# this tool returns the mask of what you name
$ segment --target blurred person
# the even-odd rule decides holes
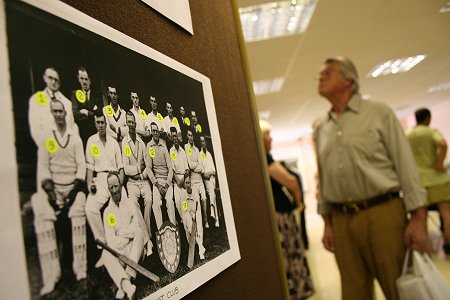
[[[175,206],[180,216],[182,216],[181,205],[181,192],[184,187],[184,179],[186,174],[189,173],[189,168],[187,162],[186,154],[182,147],[180,146],[178,136],[177,129],[171,126],[170,131],[173,143],[173,145],[170,150],[170,156],[172,161],[174,190],[174,196]]]
[[[276,216],[280,237],[284,266],[290,295],[291,299],[305,299],[314,293],[313,284],[307,266],[305,252],[302,241],[301,231],[295,217],[295,211],[296,207],[303,209],[303,200],[301,196],[301,189],[296,178],[285,169],[280,163],[275,161],[270,153],[272,140],[270,133],[272,127],[266,120],[260,120],[259,123],[262,136],[267,157],[268,167],[272,188],[273,196],[275,204]]]
[[[91,88],[91,80],[85,67],[81,66],[77,69],[77,79],[80,85],[80,89],[72,91],[71,98],[73,114],[75,121],[78,126],[80,135],[84,145],[86,145],[87,139],[92,135],[96,133],[94,118],[94,114],[95,110],[103,108],[99,101],[100,99],[98,95],[94,94]]]
[[[107,87],[107,96],[110,103],[103,108],[103,112],[105,116],[107,125],[106,130],[107,134],[115,139],[120,145],[122,140],[126,135],[128,129],[126,123],[126,112],[120,106],[118,102],[119,100],[119,96],[116,89],[117,88],[110,84]]]
[[[360,99],[357,70],[349,59],[339,56],[326,59],[319,73],[318,92],[331,103],[331,109],[316,127],[315,138],[319,178],[319,197],[318,210],[325,222],[323,244],[327,250],[334,252],[341,275],[342,299],[374,299],[374,278],[378,281],[387,300],[398,299],[396,280],[400,275],[407,247],[419,251],[428,251],[428,240],[426,230],[426,193],[420,186],[412,152],[402,128],[393,111],[384,104]],[[409,221],[406,213],[410,214]]]
[[[437,129],[429,127],[431,122],[431,113],[427,108],[422,108],[415,111],[415,116],[417,125],[407,133],[407,137],[411,145],[419,173],[420,183],[427,191],[428,197],[427,205],[437,205],[441,217],[441,221],[443,225],[444,233],[444,249],[446,254],[450,254],[450,183],[446,168],[444,164],[447,151],[447,144],[441,133]]]
[[[183,182],[184,187],[181,191],[181,197],[183,207],[181,211],[181,216],[186,234],[186,237],[189,242],[189,237],[195,232],[192,232],[192,226],[195,221],[196,223],[196,231],[195,240],[198,246],[199,250],[199,254],[200,260],[205,259],[205,254],[206,250],[203,244],[203,227],[201,222],[202,216],[201,209],[199,208],[200,204],[199,194],[195,187],[192,187],[189,173],[186,173]]]
[[[185,145],[184,148],[186,155],[189,169],[191,177],[191,184],[196,187],[199,192],[201,196],[201,206],[203,219],[203,223],[205,228],[209,228],[208,220],[207,215],[207,198],[205,189],[202,177],[203,172],[204,172],[202,164],[199,163],[199,151],[197,147],[194,143],[194,138],[192,129],[188,129],[187,133],[187,137],[188,141]]]
[[[54,118],[51,112],[50,104],[55,100],[59,100],[64,105],[64,109],[66,113],[66,126],[75,134],[79,134],[78,129],[75,123],[72,110],[72,102],[64,96],[60,90],[61,84],[59,75],[55,68],[49,67],[44,70],[43,79],[46,85],[43,91],[39,91],[32,95],[29,100],[28,115],[29,127],[31,136],[37,147],[39,147],[47,137],[47,132],[53,128],[54,124]]]
[[[136,132],[143,141],[148,140],[150,136],[149,132],[145,129],[145,124],[147,116],[146,112],[140,106],[140,99],[138,93],[134,91],[130,91],[130,98],[132,102],[132,107],[130,110],[133,114],[135,116],[136,128]]]
[[[173,198],[173,185],[172,187],[173,170],[170,156],[163,140],[159,138],[160,131],[156,123],[152,122],[150,125],[152,136],[152,140],[148,143],[144,157],[148,175],[153,187],[153,204],[161,207],[164,200],[169,219],[172,224],[176,226],[177,222],[176,221],[175,210]],[[160,230],[162,223],[162,214],[158,214],[154,209],[154,214],[157,226]]]
[[[58,100],[53,100],[49,105],[56,125],[52,130],[48,130],[46,145],[42,145],[38,150],[38,170],[42,188],[30,198],[34,216],[34,228],[36,233],[38,250],[43,286],[40,293],[44,295],[52,292],[61,275],[61,268],[72,268],[77,280],[86,278],[87,267],[86,252],[86,221],[84,209],[87,196],[83,193],[86,168],[82,142],[79,136],[73,133],[71,129],[67,127],[65,106]],[[62,243],[62,247],[58,247],[58,243]]]
[[[97,134],[93,135],[88,139],[85,151],[87,172],[86,173],[86,182],[89,193],[87,197],[85,210],[87,219],[95,239],[106,242],[105,237],[100,210],[109,199],[110,195],[107,182],[107,174],[112,171],[118,172],[121,182],[124,182],[124,174],[122,157],[119,145],[117,141],[106,133],[107,123],[104,116],[99,109],[94,117],[97,130]]]
[[[215,192],[216,184],[216,171],[212,154],[208,151],[205,137],[201,134],[200,139],[201,148],[198,157],[199,162],[202,166],[203,171],[202,176],[204,185],[209,196],[210,215],[215,221],[215,227],[219,227],[219,218],[216,197],[216,190]]]
[[[103,222],[107,245],[119,253],[126,256],[137,263],[141,257],[145,244],[149,241],[149,237],[143,221],[142,216],[133,202],[127,199],[127,194],[122,185],[118,172],[110,172],[107,176],[107,182],[110,195],[110,200],[103,214]],[[106,269],[114,282],[118,288],[116,295],[116,299],[122,299],[126,294],[129,300],[133,298],[136,288],[137,287],[130,282],[136,278],[136,271],[127,265],[124,269],[124,264],[107,250],[103,250],[102,258]]]
[[[124,138],[122,142],[122,157],[125,175],[128,180],[126,184],[128,193],[128,197],[130,201],[135,204],[136,208],[140,213],[139,198],[141,195],[144,200],[144,213],[143,217],[149,236],[151,236],[150,220],[153,202],[151,186],[148,180],[148,171],[146,167],[144,159],[145,155],[146,147],[141,138],[137,135],[136,126],[135,115],[129,111],[126,116],[128,128],[128,134]],[[147,245],[146,252],[147,256],[152,254],[152,243],[150,239]],[[156,211],[155,214],[161,214],[159,205],[153,205],[153,209]]]

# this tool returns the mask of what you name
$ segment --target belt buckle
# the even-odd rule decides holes
[[[348,203],[343,206],[343,211],[346,213],[351,213],[355,214],[361,210],[357,204],[355,203]]]

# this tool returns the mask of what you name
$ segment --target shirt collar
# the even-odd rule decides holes
[[[358,113],[360,109],[362,102],[363,101],[360,95],[361,94],[353,94],[353,96],[352,96],[344,109],[344,112],[349,111],[356,113]],[[328,118],[330,119],[334,119],[334,113],[331,108],[330,111],[328,113]]]

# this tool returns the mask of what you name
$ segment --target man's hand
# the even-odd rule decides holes
[[[423,207],[411,212],[411,216],[405,232],[405,242],[411,250],[415,250],[421,252],[429,252],[430,250],[426,228],[426,209]]]
[[[325,225],[324,229],[324,233],[322,241],[325,248],[326,249],[331,252],[334,252],[335,250],[334,236],[333,231],[331,219],[331,216],[324,216]]]
[[[49,204],[51,205],[53,209],[58,210],[59,210],[59,208],[56,203],[56,195],[54,189],[54,182],[50,179],[45,179],[47,180],[43,180],[41,186],[46,193],[47,193],[48,197]]]

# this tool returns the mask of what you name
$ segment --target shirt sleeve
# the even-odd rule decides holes
[[[153,185],[155,184],[157,180],[153,172],[153,159],[150,157],[149,152],[149,148],[151,147],[150,143],[148,143],[144,154],[144,158],[146,166],[146,170],[149,178],[151,182]]]
[[[75,154],[77,166],[76,178],[85,181],[86,177],[86,162],[83,150],[83,146],[81,138],[78,136],[74,136],[75,140]]]

